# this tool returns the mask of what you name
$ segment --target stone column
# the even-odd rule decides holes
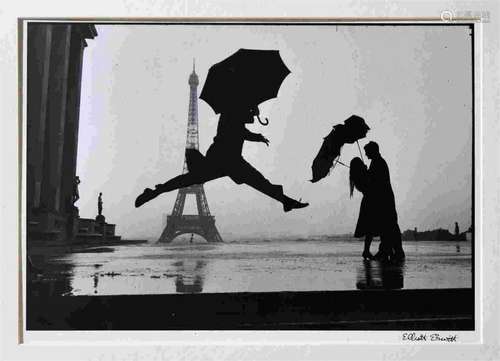
[[[85,41],[82,37],[79,24],[71,24],[71,36],[68,75],[65,133],[61,186],[62,191],[60,201],[68,219],[67,236],[68,240],[72,240],[76,234],[78,229],[78,209],[73,206],[74,185],[76,174],[76,169],[80,105],[82,67],[83,59],[83,50],[86,45]]]
[[[77,29],[72,24],[70,50],[68,76],[66,114],[64,148],[63,154],[61,203],[65,206],[61,208],[69,211],[69,205],[72,205],[72,200],[74,184],[74,180],[76,175],[76,160],[78,137],[79,116],[80,104],[80,93],[83,47],[82,39]]]
[[[44,157],[51,161],[44,162],[43,172],[42,195],[42,202],[49,212],[58,214],[61,209],[60,199],[61,197],[61,181],[64,139],[64,129],[66,113],[68,73],[70,43],[71,29],[71,25],[65,24],[54,24],[52,27],[52,34],[51,55],[48,96],[47,103],[47,113],[45,137]]]
[[[51,25],[33,23],[28,25],[27,48],[27,150],[27,211],[29,216],[33,209],[40,207],[40,201],[43,172],[47,102],[49,78],[50,54],[52,29]]]

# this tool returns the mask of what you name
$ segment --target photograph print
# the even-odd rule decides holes
[[[24,194],[26,329],[31,330],[455,330],[475,330],[474,265],[474,25],[463,23],[367,23],[239,21],[90,22],[25,20],[23,30],[24,141],[26,153]]]

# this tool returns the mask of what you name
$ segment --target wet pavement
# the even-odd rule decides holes
[[[368,289],[413,289],[470,288],[472,284],[471,242],[427,241],[413,241],[403,242],[407,257],[404,263],[389,263],[374,261],[364,262],[361,257],[362,242],[346,240],[316,239],[311,240],[282,240],[235,242],[216,244],[198,243],[148,244],[124,246],[97,247],[70,253],[61,252],[40,258],[34,257],[33,262],[40,272],[33,272],[28,283],[28,291],[35,295],[118,295],[251,292],[363,290]],[[372,251],[376,250],[377,242],[373,242]]]

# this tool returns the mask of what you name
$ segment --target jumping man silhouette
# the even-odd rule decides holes
[[[241,156],[244,141],[261,142],[269,146],[269,140],[261,134],[252,133],[244,125],[254,122],[254,116],[259,116],[259,110],[257,106],[234,106],[220,114],[216,135],[205,157],[196,149],[186,149],[186,159],[189,172],[175,177],[162,184],[157,184],[155,189],[146,188],[142,194],[138,196],[134,205],[138,207],[163,193],[197,184],[201,184],[221,177],[228,176],[237,184],[246,184],[260,192],[282,203],[284,212],[308,206],[308,204],[291,198],[283,194],[283,186],[270,183],[263,175]]]

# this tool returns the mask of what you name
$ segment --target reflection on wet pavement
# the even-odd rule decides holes
[[[358,268],[356,286],[357,289],[402,289],[404,286],[404,282],[405,262],[371,261],[363,261],[361,266]]]
[[[176,290],[177,293],[198,293],[202,292],[203,286],[203,272],[206,265],[206,262],[198,260],[195,261],[191,260],[185,260],[187,261],[176,262],[175,266],[177,267],[177,274],[175,282]]]
[[[298,291],[377,289],[468,288],[472,284],[471,253],[471,242],[443,242],[433,241],[404,243],[407,256],[405,263],[395,264],[373,261],[364,262],[361,257],[362,243],[354,241],[303,240],[299,241],[238,242],[219,244],[189,244],[118,246],[112,247],[112,251],[92,253],[90,249],[85,252],[61,254],[32,261],[40,272],[31,270],[28,275],[28,293],[35,295],[99,295],[246,292]]]

